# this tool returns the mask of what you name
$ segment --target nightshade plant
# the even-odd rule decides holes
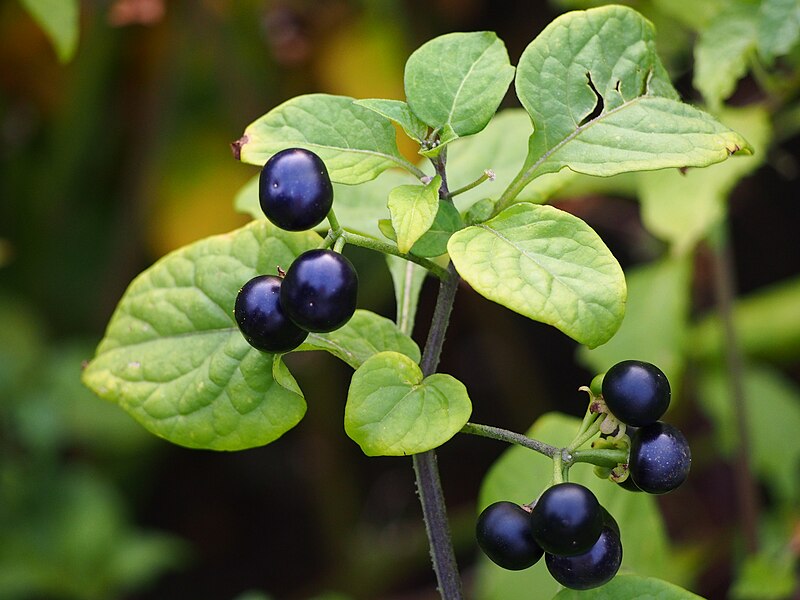
[[[552,479],[536,482],[540,492],[568,481],[573,464],[593,463],[601,475],[625,481],[630,440],[597,393],[588,388],[590,405],[571,442],[558,447],[510,431],[468,422],[472,406],[466,387],[453,376],[435,372],[460,279],[484,297],[532,319],[553,326],[590,349],[609,341],[623,322],[626,284],[620,265],[597,234],[581,219],[544,203],[548,187],[562,169],[601,177],[632,171],[709,166],[737,153],[750,154],[748,142],[706,113],[681,102],[657,56],[652,25],[630,7],[608,6],[568,13],[553,21],[524,51],[516,68],[511,65],[503,42],[490,32],[451,33],[427,42],[410,56],[405,67],[405,101],[313,94],[292,98],[253,122],[233,146],[237,159],[261,167],[275,154],[293,147],[313,151],[325,163],[336,198],[321,231],[284,232],[262,218],[253,183],[236,200],[257,219],[237,231],[197,242],[168,255],[138,277],[125,293],[83,378],[97,394],[120,405],[154,434],[192,449],[238,450],[272,443],[301,420],[307,407],[302,392],[280,355],[260,351],[247,344],[232,315],[238,289],[254,277],[288,269],[305,252],[359,246],[387,254],[398,306],[395,322],[359,308],[343,326],[326,333],[312,332],[295,351],[326,350],[355,369],[346,398],[344,430],[367,455],[412,455],[439,591],[447,599],[464,597],[452,549],[434,450],[460,432],[505,440],[552,458]],[[439,292],[423,352],[411,338],[420,282],[427,275],[439,279]],[[419,145],[420,163],[411,162],[398,151],[393,123]],[[616,551],[620,535],[593,516],[593,537]],[[670,585],[653,579],[629,578],[629,595]],[[497,110],[512,81],[523,109]],[[594,586],[612,577],[620,561],[611,556],[597,577],[586,576]],[[509,130],[531,132],[526,149],[509,141]],[[550,559],[547,566],[561,574],[569,561]],[[515,556],[513,567],[526,561]],[[575,587],[588,587],[585,577]]]

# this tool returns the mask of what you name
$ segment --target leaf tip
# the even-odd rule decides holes
[[[249,141],[249,137],[245,134],[240,138],[230,144],[231,149],[233,156],[236,160],[241,160],[241,151],[243,146]]]

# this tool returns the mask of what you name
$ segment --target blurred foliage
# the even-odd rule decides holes
[[[236,227],[248,218],[232,210],[233,196],[257,171],[233,162],[228,145],[252,120],[293,95],[319,91],[360,97],[403,98],[402,66],[409,52],[438,33],[493,29],[507,43],[513,64],[526,44],[559,12],[607,2],[569,0],[529,3],[442,0],[309,2],[114,0],[108,3],[28,0],[0,3],[0,597],[13,599],[176,598],[436,598],[409,464],[401,459],[366,460],[341,432],[347,370],[313,352],[288,358],[303,375],[310,413],[299,429],[268,450],[218,456],[169,447],[79,386],[80,369],[130,279],[164,253],[193,240]],[[628,321],[609,345],[587,353],[557,334],[460,291],[441,369],[468,383],[477,420],[522,431],[548,410],[580,411],[577,387],[622,356],[650,357],[670,372],[678,399],[669,418],[686,429],[696,457],[687,490],[658,500],[674,568],[696,575],[691,589],[712,598],[777,599],[796,595],[800,531],[797,430],[800,372],[800,261],[796,253],[800,58],[796,0],[632,0],[627,2],[655,23],[660,54],[684,97],[730,116],[760,150],[754,159],[737,159],[706,171],[629,175],[597,180],[564,172],[541,179],[530,195],[541,203],[548,198],[584,219],[601,234],[629,272]],[[738,441],[732,418],[730,377],[720,369],[726,346],[711,276],[716,242],[729,229],[740,289],[733,312],[742,349],[753,466],[760,485],[759,553],[744,556],[733,485]],[[455,439],[439,455],[462,570],[471,577],[478,563],[473,534],[480,480],[503,448],[488,441]],[[394,317],[389,275],[380,257],[353,253],[364,283],[363,306]],[[452,167],[466,183],[485,167],[453,154]],[[515,144],[529,134],[508,117],[505,141]],[[419,307],[421,325],[429,316],[433,288],[426,284]],[[417,150],[400,134],[401,151],[412,161]],[[376,195],[365,185],[353,202]],[[739,17],[755,12],[755,25]]]

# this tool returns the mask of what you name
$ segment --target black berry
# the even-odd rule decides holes
[[[640,426],[655,422],[662,416],[669,406],[671,391],[667,378],[659,368],[647,362],[632,360],[627,360],[616,364],[608,370],[602,381],[602,393],[606,404],[613,415],[627,425]]]
[[[346,323],[354,314],[357,303],[358,277],[355,269],[351,262],[344,256],[331,250],[317,249],[302,253],[291,265],[286,273],[281,289],[281,303],[290,319],[303,330],[314,332],[328,332],[337,329]]]
[[[326,216],[331,208],[333,200],[333,188],[325,164],[315,153],[299,148],[293,148],[278,152],[267,161],[262,169],[259,180],[259,196],[261,208],[265,215],[272,223],[285,230],[298,231],[310,229],[319,224]]]
[[[621,564],[622,558],[622,546],[618,529],[614,527],[615,523],[605,523],[597,540],[589,550],[584,553],[572,556],[562,556],[547,554],[545,560],[549,572],[560,584],[571,589],[584,590],[600,586],[611,580],[617,572]]]
[[[691,463],[691,453],[687,440],[678,428],[662,422],[657,422],[639,428],[632,437],[629,461],[630,476],[637,487],[646,492],[653,494],[663,494],[676,488],[687,478]]]
[[[242,287],[237,296],[234,309],[234,317],[244,337],[254,347],[265,352],[286,352],[299,346],[309,334],[289,320],[281,306],[280,295],[282,281],[278,276],[264,275],[253,278]]]
[[[560,555],[576,555],[587,551],[597,540],[603,525],[603,516],[602,509],[594,494],[588,488],[575,483],[565,482],[550,487],[541,495],[531,513],[533,535],[539,545],[548,553]]]
[[[529,513],[519,506],[511,502],[501,501],[493,504],[484,509],[478,519],[476,527],[476,535],[478,543],[483,552],[496,564],[506,569],[513,570],[519,570],[527,568],[536,563],[543,556],[543,551],[533,538]]]

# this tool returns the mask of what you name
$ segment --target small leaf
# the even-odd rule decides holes
[[[73,57],[77,48],[79,32],[79,0],[22,0],[23,5],[48,35],[55,49],[60,62],[66,63]]]
[[[514,74],[514,67],[510,65],[506,48],[502,41],[492,32],[448,33],[429,41],[416,50],[407,60],[404,78],[407,101],[413,113],[433,129],[452,130],[447,137],[472,135],[486,126],[496,111],[508,88]]]
[[[701,31],[694,48],[695,68],[693,78],[693,86],[701,92],[707,104],[716,110],[735,91],[736,83],[747,73],[749,56],[755,51],[757,40],[757,15],[758,7],[749,3],[739,2],[726,8]]]
[[[416,264],[392,255],[386,255],[386,259],[393,282],[396,302],[396,322],[399,329],[411,335],[415,319],[418,301],[422,286],[427,273],[426,269]]]
[[[354,373],[350,386],[345,412],[345,430],[367,455],[405,455],[423,452],[440,446],[458,432],[468,420],[471,412],[471,402],[463,384],[449,375],[438,373],[425,378],[416,362],[404,355],[393,352],[383,352],[367,360]]]
[[[664,68],[657,56],[652,25],[634,10],[620,6],[605,6],[595,9],[568,13],[554,20],[526,49],[520,59],[516,80],[517,95],[533,120],[535,130],[530,139],[526,163],[512,186],[517,193],[534,178],[566,167],[585,174],[608,176],[627,171],[693,166],[706,166],[723,160],[734,152],[750,153],[750,148],[744,138],[721,125],[710,115],[680,102]]]
[[[414,244],[431,226],[437,213],[439,204],[438,193],[441,182],[441,177],[437,175],[427,185],[403,185],[393,189],[389,194],[387,206],[391,215],[392,224],[397,238],[398,250],[403,253],[408,253]]]
[[[619,330],[609,342],[592,350],[581,348],[578,354],[581,361],[596,373],[603,373],[616,363],[633,357],[656,364],[667,376],[676,397],[681,386],[680,382],[684,369],[690,302],[691,264],[687,258],[669,258],[633,268],[626,275],[628,293],[625,317]]]
[[[458,211],[451,202],[439,202],[438,210],[431,226],[415,243],[411,249],[411,253],[417,256],[425,258],[431,258],[439,256],[447,252],[447,245],[452,234],[462,228],[464,224]]]
[[[461,230],[451,237],[448,248],[452,260],[460,275],[481,295],[529,318],[552,325],[581,343],[594,347],[607,342],[620,326],[623,317],[626,292],[624,276],[617,261],[596,233],[585,223],[576,217],[553,207],[521,203],[509,208],[487,222]]]
[[[365,99],[354,102],[358,105],[369,109],[385,117],[398,124],[410,138],[420,143],[426,138],[428,131],[428,126],[423,122],[413,113],[405,102],[397,100],[379,99]]]
[[[292,147],[302,147],[317,153],[325,163],[332,182],[354,185],[373,179],[386,169],[398,166],[415,171],[415,167],[403,158],[396,145],[394,129],[389,120],[368,109],[354,103],[353,98],[323,94],[311,94],[296,97],[278,106],[249,125],[241,139],[234,143],[234,150],[243,162],[262,166],[275,152]]]
[[[415,362],[420,361],[420,352],[416,343],[406,335],[389,319],[359,308],[347,324],[335,331],[324,334],[311,333],[298,350],[325,350],[356,369],[375,354],[385,351],[394,351],[405,355]]]
[[[800,39],[800,4],[795,0],[763,0],[759,6],[758,33],[758,45],[759,51],[769,64],[777,57],[788,54]]]
[[[319,246],[320,236],[309,232],[293,233],[282,231],[261,219],[231,233],[202,240],[167,255],[134,280],[117,306],[95,356],[83,372],[83,382],[100,396],[121,406],[152,433],[183,446],[221,450],[235,450],[268,444],[296,425],[305,413],[305,402],[292,376],[275,355],[259,352],[247,344],[235,323],[232,310],[239,288],[256,274],[275,273],[277,266],[287,267],[300,253]]]
[[[738,182],[760,166],[767,154],[766,149],[771,137],[771,127],[769,115],[763,107],[755,106],[725,110],[720,113],[720,119],[745,135],[756,150],[754,156],[745,160],[726,161],[712,169],[691,169],[687,171],[667,170],[637,174],[637,192],[640,198],[642,221],[646,228],[656,236],[670,243],[672,253],[682,255],[691,252],[697,243],[709,235],[726,216],[728,196]]]
[[[564,589],[555,596],[552,600],[606,600],[641,599],[649,598],[661,600],[703,600],[702,597],[673,584],[663,580],[632,575],[619,575],[603,586],[585,591],[579,591]]]

